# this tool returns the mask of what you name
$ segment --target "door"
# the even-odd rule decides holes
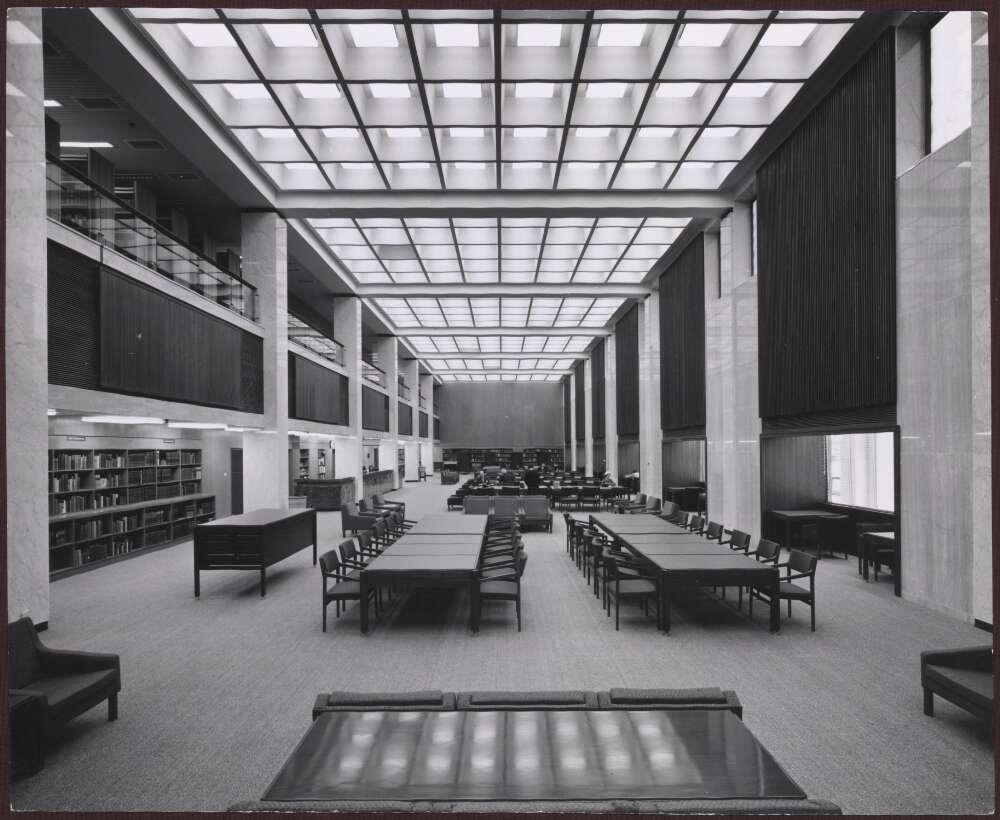
[[[243,452],[242,448],[231,448],[230,466],[231,492],[231,515],[243,514]]]

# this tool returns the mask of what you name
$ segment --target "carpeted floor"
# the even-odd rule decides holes
[[[836,801],[849,813],[982,813],[993,809],[993,750],[988,730],[963,712],[940,700],[935,719],[923,716],[919,672],[920,650],[988,643],[986,633],[893,597],[890,581],[865,584],[851,561],[820,561],[818,631],[811,634],[805,606],[775,635],[768,634],[765,608],[755,609],[754,621],[705,592],[676,607],[672,635],[663,637],[638,609],[626,609],[618,634],[564,551],[564,528],[558,517],[554,534],[528,533],[529,560],[524,580],[524,631],[517,634],[511,605],[489,604],[479,636],[467,633],[464,595],[433,591],[414,593],[361,637],[353,609],[320,632],[320,577],[306,549],[269,571],[267,599],[259,599],[255,573],[204,572],[201,600],[193,599],[189,542],[52,584],[51,628],[42,638],[52,647],[119,652],[124,682],[118,722],[109,724],[101,707],[71,723],[39,774],[14,784],[12,798],[16,809],[90,811],[215,810],[260,796],[308,726],[314,696],[328,690],[491,689],[606,689],[613,686],[716,686],[735,689],[744,703],[746,723],[811,797]],[[394,496],[407,501],[409,518],[441,511],[451,488],[431,483],[407,486]],[[338,513],[320,513],[321,545],[331,549],[340,539]]]

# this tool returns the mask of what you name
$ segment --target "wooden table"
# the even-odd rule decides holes
[[[264,508],[216,520],[195,526],[193,532],[194,572],[194,595],[200,597],[200,570],[258,570],[260,575],[260,597],[266,596],[266,568],[311,545],[313,549],[313,565],[317,563],[316,511],[312,509],[290,509]]]
[[[787,549],[792,549],[792,535],[793,527],[797,526],[825,521],[848,520],[845,514],[818,509],[800,509],[798,510],[769,510],[767,514],[775,519],[784,523],[785,533],[785,539],[781,545]]]
[[[896,543],[895,531],[889,530],[885,531],[869,531],[862,533],[863,554],[859,556],[859,560],[862,566],[862,574],[865,581],[869,580],[869,567],[873,551],[880,546],[885,547],[894,547]]]
[[[263,796],[263,801],[302,801],[306,810],[310,801],[582,801],[704,799],[709,800],[748,800],[805,799],[805,794],[741,720],[727,710],[685,710],[468,711],[408,712],[324,712],[317,717]]]

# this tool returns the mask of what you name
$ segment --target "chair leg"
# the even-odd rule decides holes
[[[619,622],[620,602],[620,598],[616,596],[615,601],[615,627],[616,631],[619,631]]]
[[[519,593],[515,601],[516,605],[516,610],[517,620],[518,632],[521,632],[521,601]]]
[[[792,602],[790,598],[788,601],[788,617],[791,618],[792,616]]]
[[[811,631],[815,632],[815,627],[816,623],[815,618],[815,600],[810,601],[811,625]]]
[[[924,705],[923,709],[925,715],[934,717],[934,706],[933,693],[930,689],[924,688],[923,692],[924,698]]]
[[[117,692],[110,695],[108,699],[108,720],[109,722],[117,720],[118,714],[118,694]]]
[[[322,628],[323,632],[327,632],[327,604],[328,603],[324,602],[322,608]]]

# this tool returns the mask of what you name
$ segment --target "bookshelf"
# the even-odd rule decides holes
[[[108,562],[142,549],[189,537],[195,524],[211,520],[215,515],[215,496],[202,493],[201,451],[194,449],[53,449],[49,451],[50,578],[84,567]]]
[[[307,479],[310,477],[309,472],[309,450],[299,448],[298,453],[298,478],[303,479]]]
[[[326,468],[326,450],[321,447],[317,453],[317,463],[318,479],[325,479],[327,475]]]
[[[442,455],[443,461],[458,463],[463,471],[473,471],[484,465],[495,465],[508,468],[523,468],[548,466],[556,470],[563,470],[564,456],[562,448],[526,448],[522,450],[507,448],[478,449],[474,448],[461,448],[459,449],[444,449]],[[520,457],[520,464],[515,463]]]

